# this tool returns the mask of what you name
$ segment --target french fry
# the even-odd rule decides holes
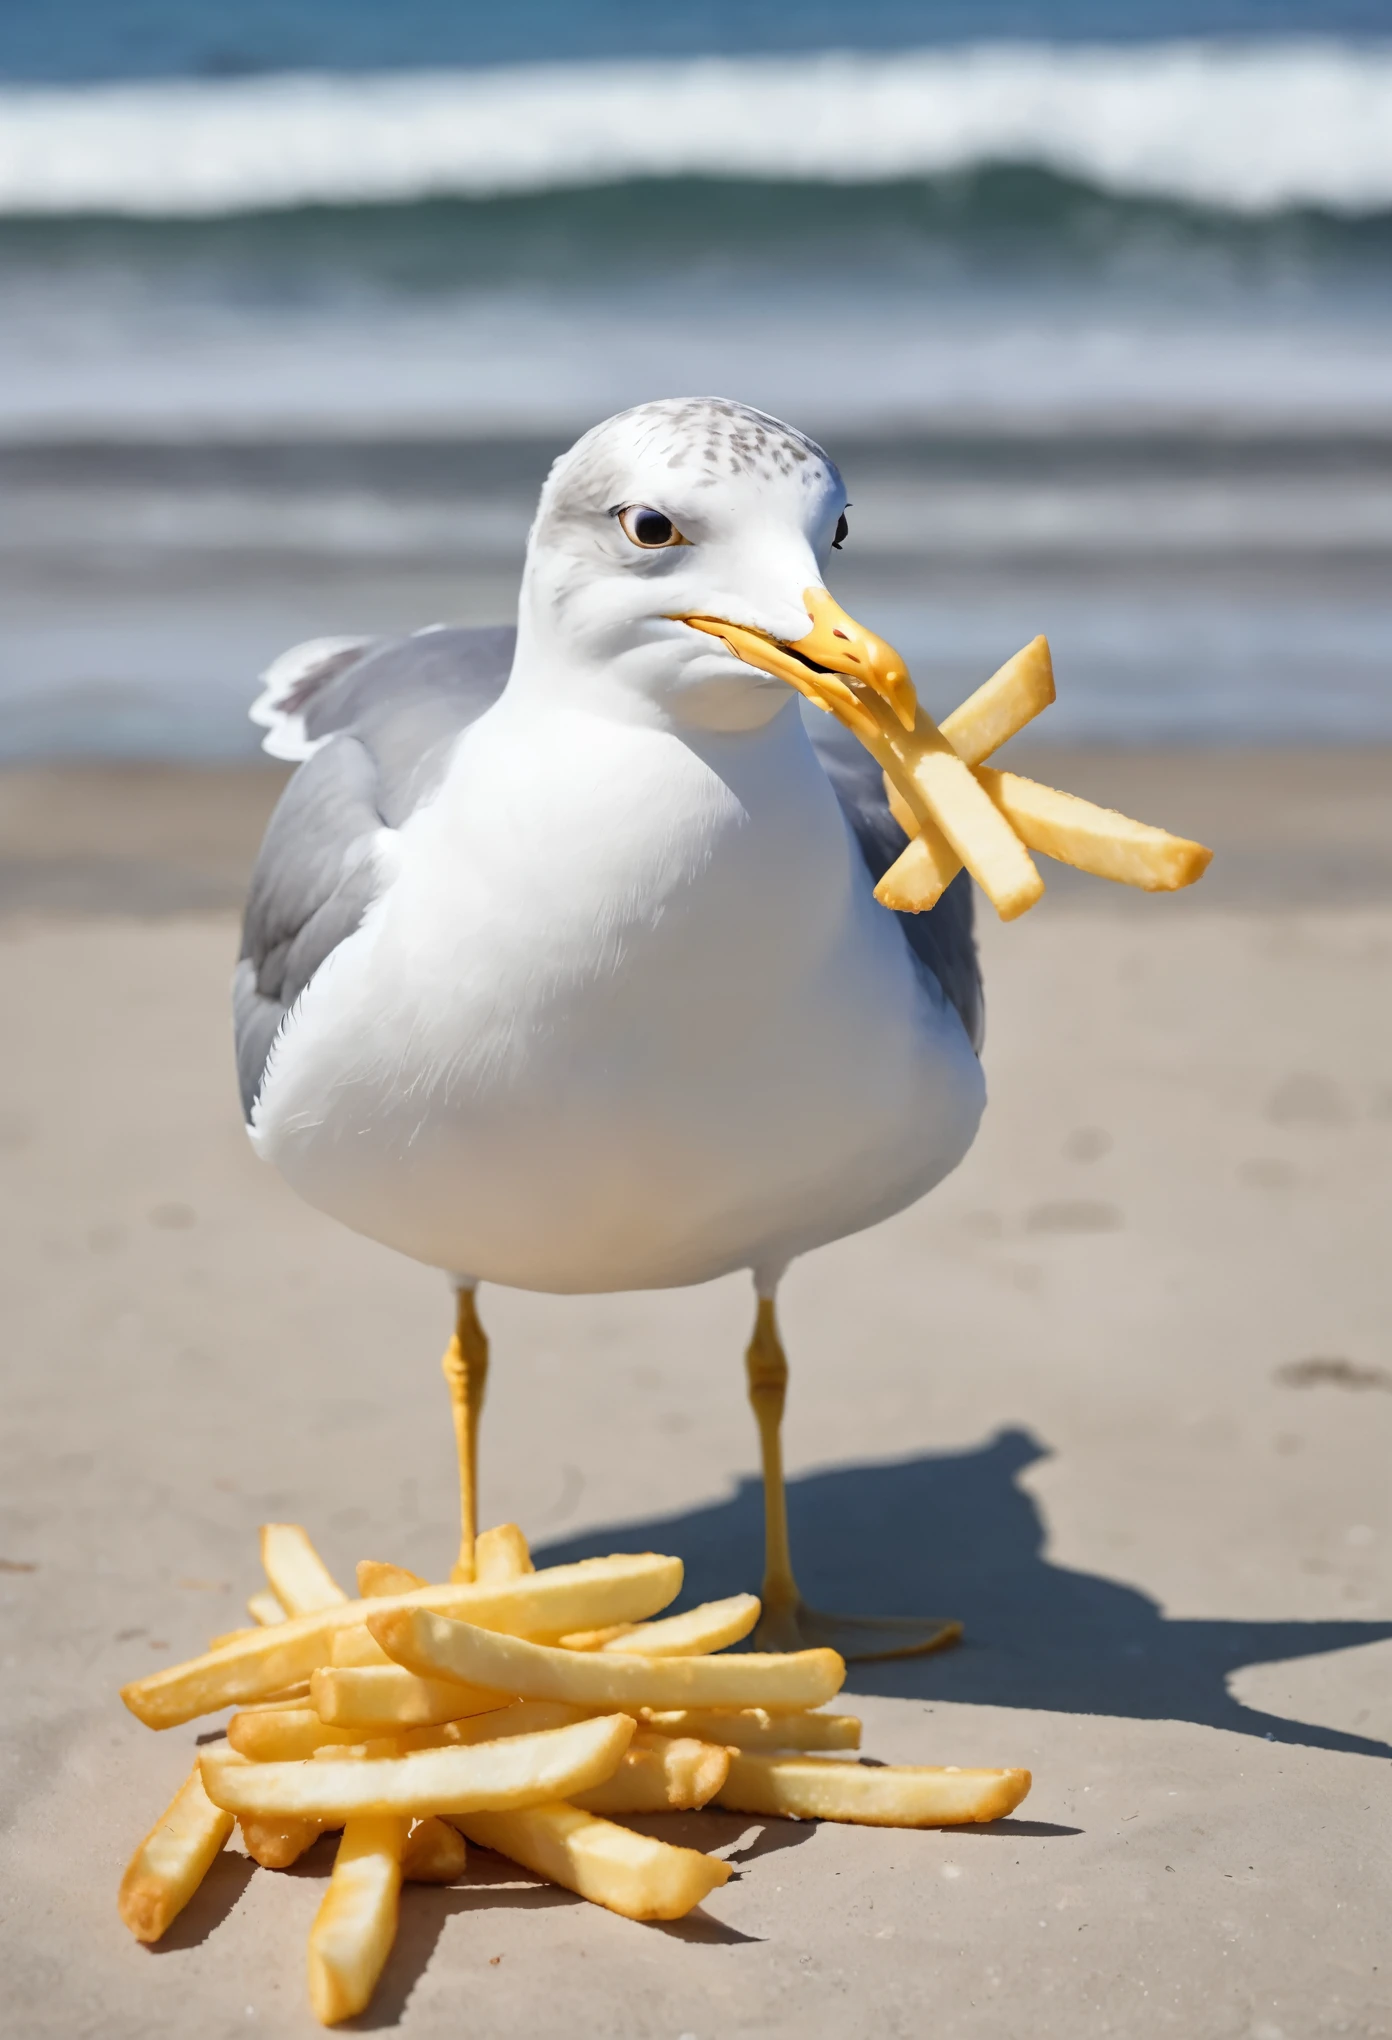
[[[560,1634],[582,1627],[646,1619],[671,1601],[681,1589],[681,1561],[655,1554],[623,1554],[546,1569],[500,1584],[431,1585],[400,1596],[352,1602],[293,1619],[126,1685],[120,1694],[125,1704],[146,1726],[165,1729],[228,1705],[240,1705],[279,1693],[308,1678],[328,1660],[335,1631],[394,1608],[424,1606],[468,1615],[471,1623],[524,1633]]]
[[[1046,637],[1038,636],[1001,667],[941,723],[941,733],[967,765],[974,767],[984,762],[1056,699],[1050,651]]]
[[[639,1726],[670,1737],[690,1737],[710,1743],[753,1751],[792,1751],[859,1750],[863,1725],[858,1717],[799,1711],[771,1713],[760,1707],[740,1709],[687,1708],[667,1710],[642,1710]]]
[[[1040,635],[1007,662],[942,722],[941,732],[964,762],[975,768],[1056,699],[1048,641]],[[961,861],[937,827],[924,829],[888,772],[884,781],[891,813],[911,842],[880,882],[875,893],[882,904],[902,912],[930,910],[962,868]]]
[[[913,839],[918,828],[917,820],[892,779],[887,774],[882,774],[887,802],[893,819],[906,835]],[[950,876],[955,876],[957,871],[961,869],[960,860],[956,859],[949,846]]]
[[[526,1538],[516,1524],[507,1523],[481,1532],[475,1542],[475,1580],[481,1582],[496,1583],[520,1577],[535,1570]]]
[[[361,1730],[434,1725],[505,1708],[510,1694],[463,1684],[449,1678],[420,1678],[393,1662],[388,1664],[349,1668],[329,1667],[315,1671],[310,1682],[310,1699],[321,1719],[334,1726]]]
[[[368,1617],[371,1632],[395,1660],[423,1677],[451,1677],[527,1698],[556,1699],[625,1708],[699,1705],[815,1707],[834,1695],[845,1679],[845,1661],[831,1649],[816,1649],[783,1655],[750,1653],[719,1657],[651,1658],[604,1652],[574,1652],[495,1634],[417,1607],[398,1608]]]
[[[1211,862],[1212,852],[1204,846],[1022,776],[977,766],[974,775],[1027,848],[1089,873],[1148,891],[1174,891],[1195,883]],[[886,778],[886,788],[893,817],[913,840],[882,878],[875,894],[883,904],[917,911],[932,905],[960,867],[958,859],[945,866],[926,842],[913,834],[918,824],[894,784]]]
[[[968,868],[1005,922],[1019,917],[1043,895],[1043,883],[1025,847],[940,730],[920,706],[912,734],[905,733],[887,710],[880,713],[882,739],[893,755],[893,764],[883,766],[917,816],[923,808],[961,861]]]
[[[463,1815],[454,1822],[471,1842],[505,1856],[550,1881],[631,1920],[675,1920],[683,1917],[731,1876],[730,1865],[714,1857],[651,1839],[569,1804],[551,1804],[518,1812]]]
[[[1148,891],[1173,891],[1195,883],[1207,868],[1213,855],[1206,847],[1013,773],[982,767],[975,774],[989,797],[1023,842],[1031,848],[1086,872]]]
[[[262,1563],[272,1592],[291,1617],[346,1603],[349,1598],[330,1574],[302,1526],[289,1524],[263,1524],[260,1534]]]
[[[1022,1801],[1031,1786],[1029,1771],[859,1765],[831,1758],[770,1756],[738,1752],[732,1757],[728,1778],[717,1795],[718,1803],[730,1811],[896,1827],[918,1827],[989,1822],[1006,1816]]]
[[[197,1765],[130,1860],[121,1881],[118,1903],[121,1920],[138,1940],[149,1943],[159,1939],[193,1895],[230,1836],[233,1823],[231,1814],[214,1804],[205,1791]]]
[[[974,768],[974,776],[1027,848],[1094,875],[1149,891],[1173,891],[1195,883],[1211,862],[1212,852],[1204,846],[1016,774],[983,766]],[[944,866],[927,840],[916,835],[876,886],[876,897],[884,905],[903,911],[921,911],[932,906],[960,865]],[[909,831],[917,824],[896,790],[890,784],[890,807],[901,827]]]
[[[1024,847],[1093,874],[1150,891],[1175,890],[1195,882],[1205,871],[1213,854],[1204,847],[1018,775],[986,767],[985,760],[1055,698],[1047,641],[1038,637],[947,718],[940,729]],[[886,769],[886,790],[892,814],[912,840],[876,886],[876,898],[900,912],[931,909],[961,867],[961,860],[940,833],[921,829],[920,815],[898,782],[903,776]]]
[[[343,1667],[382,1665],[391,1662],[368,1630],[365,1623],[360,1622],[347,1625],[335,1632],[331,1640],[330,1659],[333,1665]]]
[[[327,1725],[310,1704],[279,1709],[248,1709],[237,1712],[228,1723],[227,1738],[230,1747],[239,1754],[257,1762],[281,1762],[307,1760],[319,1747],[345,1745],[361,1740],[362,1730]]]
[[[967,765],[976,767],[1013,737],[1056,698],[1048,641],[1040,635],[1015,655],[942,722],[941,733]],[[961,860],[936,826],[924,828],[889,773],[885,773],[886,792],[893,818],[911,839],[908,847],[876,886],[876,898],[891,909],[916,912],[930,910],[962,868]]]
[[[851,728],[898,792],[903,809],[896,817],[908,829],[903,810],[911,818],[914,841],[875,890],[882,903],[917,912],[933,905],[964,862],[1005,921],[1016,918],[1041,897],[1044,884],[1022,844],[998,815],[988,818],[981,792],[951,742],[919,705],[910,733],[884,701],[863,692],[844,702],[850,691],[832,676],[818,675],[803,689]],[[999,729],[1010,735],[1045,704],[1045,684],[1052,700],[1052,675],[1046,642],[1037,639],[961,707],[955,728],[964,741],[988,741]]]
[[[562,1638],[562,1648],[598,1649],[608,1653],[648,1656],[675,1656],[704,1655],[720,1651],[752,1632],[762,1610],[757,1596],[746,1594],[700,1606],[675,1617],[609,1631],[590,1632],[598,1641]]]
[[[1038,637],[945,720],[941,731],[1025,847],[1099,876],[1152,891],[1174,890],[1197,881],[1212,858],[1206,848],[1016,775],[986,768],[984,761],[1055,697],[1047,642]],[[920,828],[920,815],[896,782],[903,775],[885,771],[891,812],[912,841],[875,887],[881,903],[901,911],[923,911],[935,904],[961,863],[941,836]]]
[[[731,1753],[724,1747],[690,1738],[673,1738],[639,1730],[613,1775],[598,1786],[571,1795],[571,1803],[598,1814],[619,1815],[701,1808],[719,1792],[728,1774]]]
[[[403,1878],[409,1882],[448,1884],[456,1882],[464,1875],[467,1863],[467,1846],[461,1832],[446,1820],[431,1817],[417,1823],[412,1830],[401,1859]]]
[[[908,820],[900,825],[925,847],[920,855],[938,864],[946,875],[931,899],[924,902],[931,906],[962,863],[938,826],[932,806],[916,785],[888,731],[892,726],[888,718],[878,719],[851,689],[831,676],[819,675],[805,684],[792,682],[820,707],[836,715],[853,733],[880,766],[887,783],[894,787]]]
[[[254,1623],[260,1626],[274,1626],[285,1622],[288,1614],[275,1594],[267,1588],[251,1594],[246,1603],[246,1608]]]
[[[360,1560],[355,1568],[359,1598],[370,1598],[406,1592],[429,1584],[426,1579],[404,1567],[375,1560]]]
[[[886,785],[894,818],[910,837],[909,843],[875,886],[874,896],[881,904],[895,911],[914,912],[930,911],[962,868],[961,860],[935,825],[921,826],[886,773]]]
[[[255,1762],[301,1761],[337,1753],[346,1756],[405,1754],[410,1751],[471,1746],[509,1736],[534,1733],[590,1720],[609,1710],[555,1701],[510,1701],[492,1711],[423,1727],[392,1727],[374,1737],[366,1727],[332,1727],[324,1724],[313,1708],[291,1709],[271,1716],[270,1730],[260,1728],[256,1709],[243,1710],[229,1723],[229,1745]],[[231,1731],[234,1724],[241,1724],[235,1741]]]
[[[402,1874],[401,1860],[409,1823],[397,1817],[361,1816],[347,1823],[329,1884],[311,1931],[308,1956],[309,1996],[315,2016],[325,2025],[333,2025],[366,2009],[395,1939]]]
[[[246,1852],[260,1866],[269,1869],[287,1869],[310,1848],[324,1830],[323,1824],[317,1821],[292,1818],[264,1818],[245,1814],[238,1822]]]
[[[307,1678],[291,1686],[279,1689],[274,1694],[246,1702],[241,1711],[247,1713],[262,1711],[273,1712],[308,1706],[309,1682]]]
[[[619,1713],[536,1734],[515,1736],[476,1746],[425,1750],[394,1757],[321,1759],[294,1763],[253,1763],[231,1751],[210,1745],[200,1758],[204,1787],[212,1802],[237,1815],[292,1816],[335,1825],[363,1814],[426,1815],[523,1807],[588,1789],[615,1771],[634,1732],[633,1720]]]
[[[493,1712],[455,1720],[439,1725],[393,1731],[398,1751],[469,1746],[519,1734],[529,1734],[575,1724],[609,1710],[550,1700],[516,1700]]]
[[[210,1637],[206,1646],[208,1650],[215,1650],[226,1644],[256,1633],[254,1628],[243,1626],[222,1632]]]

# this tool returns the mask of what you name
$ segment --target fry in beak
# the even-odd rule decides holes
[[[721,638],[742,660],[783,679],[848,725],[896,787],[917,826],[921,857],[928,852],[934,863],[932,898],[940,896],[955,863],[965,863],[1003,919],[1014,919],[1037,901],[1044,887],[1028,853],[934,722],[917,704],[905,664],[893,648],[852,620],[824,588],[810,588],[803,593],[812,629],[795,641],[780,643],[762,632],[712,617],[689,615],[676,619]]]

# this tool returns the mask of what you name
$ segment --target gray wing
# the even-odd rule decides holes
[[[233,990],[236,1059],[243,1110],[249,1121],[283,1017],[327,957],[358,927],[377,889],[372,844],[383,827],[397,828],[438,783],[458,735],[499,697],[511,667],[515,630],[436,628],[397,640],[330,643],[288,655],[273,668],[254,714],[272,731],[266,746],[277,756],[303,758],[273,814],[253,872]]]
[[[906,940],[921,970],[939,987],[958,1014],[974,1049],[979,1053],[985,1033],[983,988],[973,929],[973,897],[965,871],[954,880],[930,913],[896,915]],[[842,724],[809,704],[802,709],[805,726],[876,883],[904,849],[907,839],[889,810],[880,767]]]

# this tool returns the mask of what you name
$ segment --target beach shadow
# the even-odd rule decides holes
[[[587,1902],[566,1889],[538,1880],[511,1860],[470,1844],[466,1882],[451,1886],[410,1885],[404,1892],[395,1941],[369,2008],[343,2024],[343,2031],[377,2032],[399,2026],[413,1991],[425,1973],[449,1918],[461,1914],[479,1916],[501,1909],[530,1911],[582,1906]],[[625,1819],[622,1824],[682,1846],[711,1849],[737,1839],[753,1825],[748,1816],[697,1814]],[[635,1923],[640,1931],[662,1933],[689,1942],[705,1945],[744,1944],[759,1939],[722,1923],[698,1908],[680,1921]],[[775,1821],[768,1849],[791,1845],[815,1832],[812,1826]],[[762,1833],[749,1847],[736,1852],[742,1862],[764,1853]],[[706,1824],[682,1831],[682,1823]]]
[[[815,1834],[817,1823],[782,1817],[731,1813],[715,1806],[699,1810],[676,1811],[653,1815],[624,1815],[619,1823],[649,1837],[706,1854],[719,1854],[732,1866],[731,1884],[738,1884],[751,1864],[767,1855],[802,1845]],[[759,1939],[716,1919],[699,1909],[679,1920],[644,1924],[677,1939],[708,1944],[750,1943]]]
[[[1228,1688],[1239,1668],[1327,1653],[1392,1637],[1392,1621],[1263,1621],[1171,1619],[1140,1590],[1052,1563],[1044,1554],[1045,1528],[1035,1501],[1019,1484],[1020,1473],[1049,1454],[1028,1431],[1009,1428],[974,1450],[814,1472],[788,1482],[789,1513],[800,1584],[814,1605],[866,1614],[957,1616],[967,1625],[963,1644],[925,1658],[855,1665],[851,1682],[854,1692],[1088,1714],[1185,1721],[1284,1743],[1350,1753],[1392,1757],[1389,1743],[1248,1708]],[[606,1551],[671,1550],[686,1561],[684,1605],[733,1593],[757,1583],[762,1545],[762,1502],[758,1481],[742,1480],[729,1500],[552,1544],[536,1557],[551,1565]],[[866,1574],[873,1564],[875,1600],[868,1603]]]
[[[954,1835],[983,1836],[997,1836],[1007,1839],[1062,1838],[1075,1837],[1087,1832],[1080,1828],[1048,1822],[1006,1817],[993,1822],[964,1824],[951,1830]]]
[[[680,1919],[644,1922],[648,1930],[691,1945],[711,1946],[718,1945],[761,1945],[767,1937],[748,1934],[711,1916],[698,1906]]]
[[[726,1811],[715,1806],[703,1809],[671,1811],[650,1815],[627,1814],[615,1817],[621,1825],[652,1838],[708,1854],[719,1854],[738,1871],[761,1857],[803,1844],[816,1833],[816,1823]]]
[[[585,1904],[583,1900],[558,1886],[529,1881],[531,1874],[509,1861],[470,1845],[467,1882],[452,1886],[410,1885],[405,1888],[393,1947],[370,2005],[364,2012],[342,2024],[343,2031],[378,2031],[399,2025],[411,1995],[425,1973],[449,1918],[459,1914],[478,1915],[501,1909],[534,1911]]]
[[[247,1887],[255,1868],[249,1859],[231,1850],[224,1850],[214,1861],[190,1900],[158,1942],[150,1944],[150,1952],[159,1955],[181,1952],[201,1945],[231,1914]]]

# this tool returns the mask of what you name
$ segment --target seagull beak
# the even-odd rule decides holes
[[[809,618],[809,632],[793,640],[781,641],[757,629],[710,616],[688,614],[674,619],[723,640],[739,658],[759,669],[786,681],[821,707],[837,712],[845,703],[847,689],[830,676],[843,676],[855,686],[867,688],[884,699],[906,731],[914,728],[917,699],[904,661],[894,648],[851,618],[823,586],[805,589],[803,599]]]

